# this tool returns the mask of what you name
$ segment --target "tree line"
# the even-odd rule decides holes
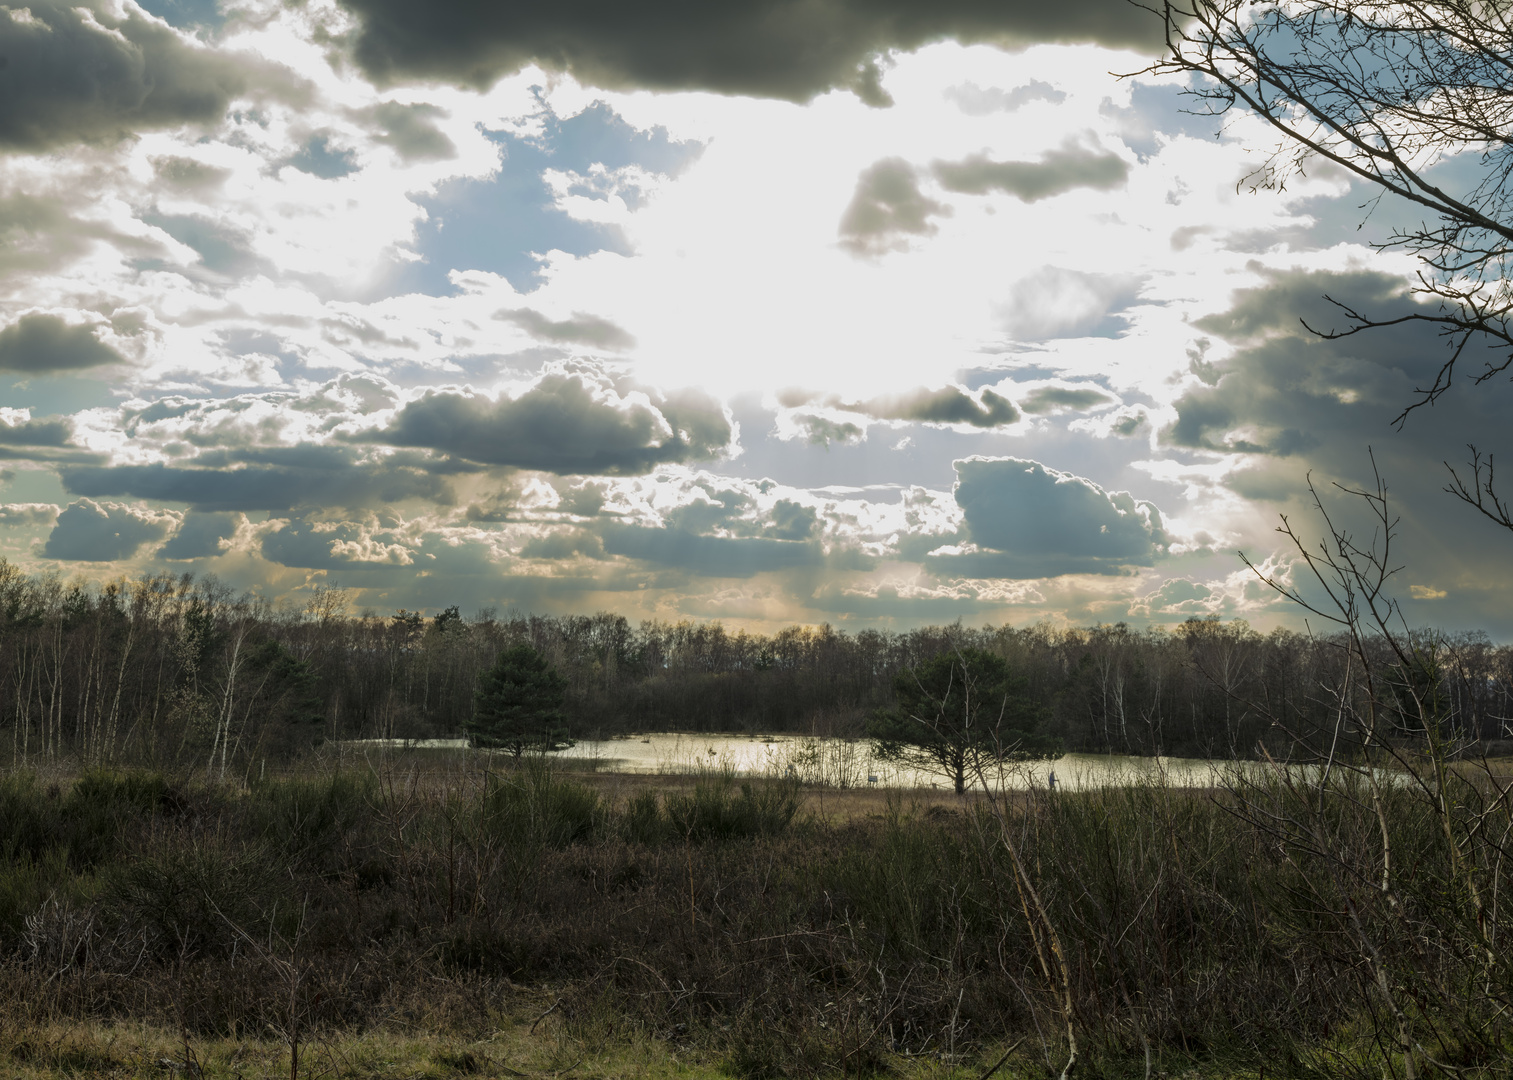
[[[977,649],[1005,661],[1043,718],[1037,730],[1067,751],[1248,757],[1264,744],[1281,753],[1274,718],[1288,716],[1287,730],[1329,732],[1335,703],[1324,690],[1345,662],[1338,641],[1279,629],[1262,636],[1240,620],[1192,619],[1173,628],[933,625],[905,631],[794,626],[769,634],[727,629],[720,622],[631,622],[619,615],[462,614],[455,605],[435,613],[352,613],[344,590],[321,585],[302,609],[280,606],[207,577],[154,573],[97,586],[27,573],[0,559],[0,730],[15,763],[75,758],[203,764],[213,775],[241,769],[250,761],[296,754],[324,741],[363,738],[424,738],[462,735],[474,713],[479,680],[506,648],[526,643],[546,658],[565,683],[564,724],[573,738],[646,730],[785,732],[858,736],[878,713],[897,708],[895,677],[946,653]],[[1513,648],[1492,643],[1485,634],[1416,632],[1422,663],[1407,679],[1430,684],[1445,735],[1482,743],[1513,738]]]

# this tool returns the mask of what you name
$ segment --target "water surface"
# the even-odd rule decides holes
[[[748,736],[707,734],[649,733],[602,740],[582,740],[553,756],[592,763],[602,771],[647,774],[672,774],[728,772],[738,776],[786,777],[837,787],[949,788],[952,782],[941,774],[907,768],[875,757],[870,741],[817,738],[790,734]],[[1220,784],[1239,767],[1251,774],[1262,767],[1256,762],[1239,763],[1191,758],[1068,754],[1051,761],[1015,762],[1006,766],[1001,781],[1008,788],[1048,787],[1053,773],[1058,788],[1075,790],[1124,785],[1159,777],[1176,786],[1208,787]],[[420,748],[466,749],[465,739],[436,739],[407,743],[400,740],[361,740],[366,744],[405,745]]]

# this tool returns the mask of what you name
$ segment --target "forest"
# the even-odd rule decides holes
[[[978,648],[1003,657],[1027,683],[1043,718],[1041,729],[1067,751],[1233,757],[1288,750],[1272,733],[1279,719],[1289,732],[1328,730],[1332,699],[1322,691],[1348,662],[1338,640],[1279,629],[1262,636],[1240,620],[1193,619],[1170,628],[948,625],[901,631],[792,626],[770,635],[728,630],[718,622],[631,622],[615,613],[557,616],[458,611],[353,614],[341,588],[321,586],[302,610],[240,594],[209,576],[152,574],[95,587],[27,573],[0,559],[0,738],[8,736],[12,763],[133,761],[180,768],[196,762],[222,778],[256,760],[287,759],[331,739],[455,737],[472,715],[477,679],[506,647],[525,641],[544,655],[567,682],[567,728],[578,739],[636,731],[791,732],[856,737],[871,717],[893,705],[894,676],[950,649]],[[1437,714],[1447,738],[1493,750],[1513,736],[1513,650],[1479,633],[1444,634],[1422,629],[1411,636],[1434,682]]]

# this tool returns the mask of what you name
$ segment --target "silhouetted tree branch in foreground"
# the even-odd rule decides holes
[[[1319,336],[1336,339],[1370,329],[1420,322],[1438,327],[1450,351],[1429,385],[1420,387],[1397,420],[1446,393],[1469,347],[1484,344],[1497,351],[1473,375],[1480,384],[1513,365],[1513,285],[1508,281],[1513,244],[1513,42],[1513,26],[1505,6],[1470,0],[1320,0],[1258,4],[1248,0],[1169,0],[1159,5],[1138,4],[1165,22],[1166,54],[1141,74],[1200,76],[1188,90],[1198,115],[1224,116],[1239,108],[1262,119],[1279,136],[1276,146],[1243,181],[1253,189],[1284,189],[1289,179],[1323,162],[1376,189],[1370,208],[1388,195],[1407,201],[1426,215],[1420,224],[1397,229],[1378,247],[1409,251],[1422,263],[1414,291],[1433,305],[1399,315],[1373,314],[1332,300],[1349,325]],[[1480,168],[1470,179],[1435,167],[1464,153],[1478,155]]]

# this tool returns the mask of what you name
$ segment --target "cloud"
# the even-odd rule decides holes
[[[1120,313],[1139,301],[1143,279],[1132,275],[1089,273],[1047,266],[1014,284],[1009,300],[996,308],[1003,326],[1020,340],[1031,341],[1073,337],[1116,337],[1129,327]]]
[[[1095,417],[1084,417],[1073,420],[1068,426],[1069,430],[1088,433],[1098,438],[1119,437],[1133,437],[1149,430],[1150,418],[1145,408],[1140,406],[1123,406]]]
[[[982,429],[993,428],[1015,423],[1020,419],[1019,412],[1012,401],[985,386],[974,393],[956,385],[949,385],[939,389],[920,389],[892,397],[877,398],[841,407],[883,420],[900,420],[945,425],[959,424]]]
[[[878,161],[860,174],[854,197],[844,213],[838,228],[842,245],[858,255],[879,255],[889,251],[906,249],[908,236],[933,236],[939,229],[930,218],[951,215],[951,208],[923,195],[919,189],[917,169],[902,158],[887,158]]]
[[[1042,100],[1057,105],[1066,100],[1067,94],[1042,81],[1032,81],[1008,91],[994,87],[984,88],[971,81],[949,87],[942,93],[945,98],[956,103],[963,113],[972,116],[983,116],[998,112],[1012,112],[1032,101]]]
[[[321,447],[306,455],[310,460],[288,464],[248,463],[244,459],[259,456],[249,452],[201,455],[202,466],[186,467],[158,463],[105,466],[64,466],[59,472],[64,485],[71,493],[96,497],[115,495],[186,503],[202,511],[257,510],[283,511],[310,506],[361,507],[416,499],[447,505],[453,500],[447,479],[419,463],[388,461],[362,462],[346,447]]]
[[[814,445],[827,446],[832,442],[844,444],[863,441],[866,436],[866,428],[850,421],[836,420],[821,414],[800,412],[793,414],[791,419],[803,434],[806,441]]]
[[[405,164],[446,160],[457,157],[457,148],[451,139],[435,125],[435,119],[447,117],[443,109],[426,103],[406,104],[388,100],[363,111],[359,118],[377,124],[381,132],[374,138],[379,142],[390,146]]]
[[[781,489],[770,480],[754,481],[667,469],[647,478],[610,481],[594,508],[597,516],[569,530],[558,529],[531,539],[521,550],[522,557],[535,558],[585,556],[593,561],[614,558],[652,564],[680,577],[696,574],[722,578],[748,578],[758,574],[820,565],[830,558],[820,543],[831,515],[802,494]],[[558,512],[568,506],[566,499],[555,508]]]
[[[1236,291],[1229,309],[1195,320],[1196,328],[1224,338],[1239,347],[1226,361],[1213,361],[1203,351],[1190,352],[1190,369],[1202,385],[1190,387],[1174,402],[1178,418],[1161,435],[1169,445],[1222,452],[1287,456],[1307,454],[1345,433],[1360,446],[1387,433],[1387,422],[1412,400],[1412,386],[1429,384],[1446,353],[1433,327],[1409,325],[1332,341],[1311,335],[1298,320],[1323,329],[1343,324],[1341,313],[1323,298],[1328,294],[1363,312],[1399,314],[1415,306],[1402,279],[1374,272],[1277,271],[1252,266],[1264,279],[1259,286]]]
[[[729,537],[705,535],[669,528],[653,528],[610,524],[602,530],[605,552],[681,569],[688,572],[723,578],[745,578],[761,573],[817,564],[821,554],[815,545],[798,541],[752,537]]]
[[[160,183],[172,190],[203,196],[213,193],[221,187],[231,174],[231,170],[210,165],[190,157],[169,155],[151,159],[155,176]]]
[[[952,383],[940,388],[921,387],[899,394],[854,401],[835,395],[824,396],[790,389],[779,394],[779,405],[796,410],[780,420],[780,437],[791,438],[796,431],[815,444],[859,442],[867,437],[866,421],[911,422],[940,426],[992,429],[1019,422],[1021,415],[1013,402],[988,386],[974,391]],[[805,406],[822,408],[829,413],[806,411]]]
[[[32,420],[29,409],[16,409],[0,407],[0,446],[26,446],[60,448],[68,445],[73,429],[70,421],[59,418]]]
[[[110,502],[102,504],[86,498],[74,502],[61,512],[42,550],[43,556],[50,559],[97,562],[122,560],[132,557],[143,544],[162,540],[179,522],[180,516],[170,511],[146,509]]]
[[[1163,555],[1169,542],[1159,510],[1151,503],[1137,500],[1127,492],[1109,492],[1088,479],[1051,469],[1036,461],[1016,458],[971,457],[954,462],[957,475],[955,498],[965,517],[965,536],[971,543],[946,550],[928,560],[937,573],[976,577],[1040,578],[1073,573],[1113,574],[1127,572],[1129,567],[1151,565]]]
[[[1020,399],[1020,407],[1026,414],[1042,415],[1065,411],[1084,411],[1112,403],[1113,398],[1101,390],[1090,388],[1058,386],[1039,386]]]
[[[29,274],[52,272],[76,262],[93,252],[102,241],[126,256],[163,256],[166,250],[159,242],[118,228],[112,223],[93,219],[86,208],[88,195],[74,186],[59,185],[65,189],[45,194],[19,193],[0,195],[0,273],[24,279]]]
[[[387,429],[367,433],[367,437],[401,446],[426,447],[475,462],[565,474],[636,474],[662,464],[716,456],[729,446],[735,431],[720,403],[697,391],[664,394],[617,385],[601,368],[579,363],[550,366],[542,377],[515,396],[502,395],[495,400],[469,390],[429,391],[400,410]]]
[[[264,533],[260,550],[266,559],[285,566],[308,569],[337,569],[360,566],[411,566],[414,561],[414,551],[390,533],[370,523],[341,521],[329,522],[294,519]]]
[[[1010,161],[996,162],[981,154],[973,155],[959,161],[934,161],[930,169],[946,191],[964,194],[983,195],[996,191],[1013,195],[1030,204],[1078,188],[1106,191],[1122,186],[1128,177],[1129,165],[1120,157],[1109,152],[1099,153],[1069,143],[1044,155],[1039,162]]]
[[[1128,604],[1127,615],[1134,618],[1170,622],[1194,618],[1231,617],[1285,608],[1285,601],[1248,568],[1241,567],[1220,578],[1204,581],[1181,577],[1169,578],[1153,591],[1132,599]],[[1278,581],[1291,582],[1294,568],[1290,563],[1269,559],[1260,566],[1263,572]]]
[[[232,278],[245,277],[257,272],[271,275],[277,273],[272,264],[256,252],[254,235],[232,224],[199,214],[169,215],[150,212],[142,214],[142,221],[162,230],[175,240],[196,252],[200,266],[214,274]]]
[[[1160,587],[1140,599],[1137,603],[1149,614],[1190,616],[1210,614],[1211,604],[1215,597],[1214,590],[1204,583],[1182,578],[1173,578],[1162,583]]]
[[[191,512],[186,514],[177,532],[157,553],[159,557],[174,560],[183,560],[215,556],[222,553],[222,541],[229,540],[234,536],[239,523],[245,519],[240,514]]]
[[[536,339],[556,343],[585,345],[616,351],[621,351],[633,348],[637,342],[632,335],[611,321],[597,316],[574,311],[569,319],[553,320],[533,309],[521,308],[513,310],[497,312],[495,318],[517,325]]]
[[[1398,429],[1392,422],[1416,397],[1414,388],[1430,385],[1449,353],[1433,325],[1407,324],[1333,340],[1313,336],[1299,321],[1325,330],[1346,325],[1327,295],[1373,317],[1400,316],[1420,309],[1404,278],[1363,270],[1329,271],[1251,265],[1259,283],[1235,292],[1227,309],[1193,321],[1196,329],[1218,338],[1194,366],[1173,406],[1176,418],[1159,431],[1159,441],[1214,460],[1209,481],[1220,498],[1238,496],[1284,511],[1310,547],[1326,528],[1313,511],[1306,486],[1310,478],[1339,526],[1367,546],[1378,527],[1358,500],[1332,486],[1372,487],[1375,473],[1389,486],[1390,512],[1397,523],[1391,562],[1407,569],[1398,588],[1410,620],[1462,626],[1502,625],[1509,598],[1503,587],[1509,536],[1445,494],[1446,461],[1458,467],[1467,459],[1466,442],[1505,457],[1513,388],[1506,380],[1457,385],[1431,408],[1415,410]],[[1456,599],[1449,612],[1430,594],[1440,591]],[[1246,547],[1262,553],[1273,543],[1259,536]]]
[[[132,5],[97,2],[78,4],[56,0],[28,0],[28,4],[0,9],[0,149],[35,151],[75,141],[112,141],[130,133],[220,119],[232,99],[245,91],[257,64],[243,57],[201,46]]]
[[[802,505],[790,499],[779,499],[774,505],[771,513],[772,525],[769,531],[774,538],[785,540],[804,540],[815,534],[818,526],[818,516],[814,507]]]
[[[28,314],[0,331],[0,370],[39,374],[79,370],[123,361],[121,355],[98,339],[92,326],[86,324],[70,325],[59,316],[47,314]]]
[[[57,519],[61,508],[52,503],[12,503],[0,505],[0,526],[18,527],[53,524]]]
[[[872,104],[888,103],[879,83],[878,55],[946,39],[1007,45],[1078,41],[1153,51],[1160,46],[1160,20],[1120,0],[1080,0],[1070,4],[990,3],[985,0],[944,0],[924,5],[912,0],[732,0],[728,3],[692,5],[667,2],[631,5],[595,0],[574,4],[496,4],[457,0],[418,5],[400,0],[342,0],[361,22],[351,46],[358,63],[377,81],[436,80],[481,88],[532,63],[569,73],[583,83],[616,89],[697,90],[805,101],[832,88],[850,88]]]
[[[557,530],[532,538],[520,549],[520,557],[527,559],[562,561],[581,555],[598,561],[608,558],[602,537],[585,529]]]

